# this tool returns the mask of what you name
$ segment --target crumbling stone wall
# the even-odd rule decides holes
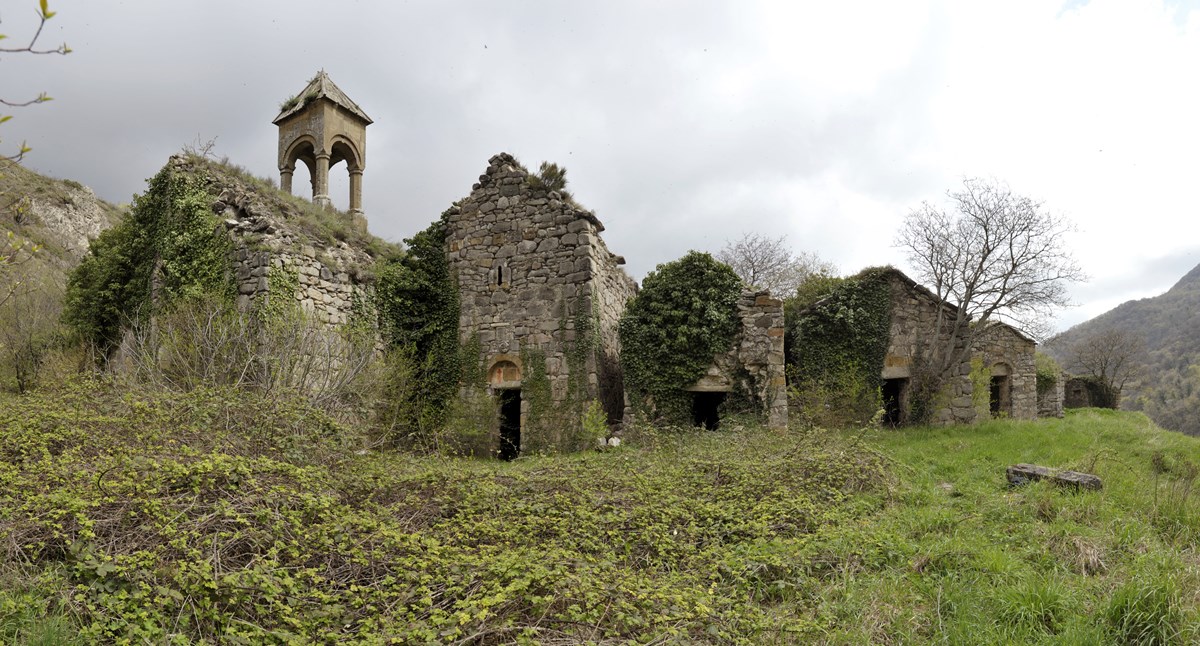
[[[235,188],[224,190],[213,204],[213,209],[223,217],[223,225],[234,244],[232,268],[237,286],[239,307],[245,308],[271,292],[271,277],[286,277],[292,288],[292,297],[305,313],[332,327],[347,323],[350,319],[355,299],[364,297],[369,286],[365,268],[370,266],[374,259],[344,242],[326,246],[316,246],[292,229],[252,192],[240,191]]]
[[[619,266],[624,260],[610,253],[598,234],[604,229],[596,216],[556,191],[534,187],[529,174],[509,153],[494,155],[470,194],[448,211],[447,254],[458,283],[461,309],[459,327],[463,344],[477,338],[481,362],[489,371],[502,360],[517,365],[522,393],[522,450],[563,447],[553,423],[525,424],[556,411],[568,411],[588,398],[601,400],[611,421],[620,420],[623,395],[616,328],[626,303],[636,292],[636,284]],[[548,384],[548,398],[533,390],[543,378]]]
[[[1086,380],[1078,377],[1072,377],[1066,381],[1065,387],[1064,408],[1079,408],[1088,407],[1092,406],[1090,392]]]
[[[948,326],[953,324],[953,311],[950,306],[897,270],[891,270],[889,284],[892,306],[888,345],[885,355],[882,375],[882,379],[911,379],[919,368],[918,363],[922,357],[927,356],[934,344],[947,344],[952,336]],[[974,407],[969,355],[964,352],[964,359],[934,402],[929,420],[936,424],[972,423],[977,414]],[[944,330],[938,333],[937,319],[939,308],[945,308]]]
[[[1037,395],[1038,417],[1047,417],[1062,418],[1064,414],[1065,384],[1067,376],[1060,371],[1052,386],[1044,391],[1039,391]]]
[[[985,378],[1007,374],[1009,385],[1009,395],[1010,411],[1006,411],[1015,419],[1033,420],[1038,416],[1038,404],[1035,357],[1036,342],[1008,325],[1000,323],[990,324],[977,338],[973,354],[980,362]]]
[[[784,360],[784,318],[782,301],[771,297],[768,291],[744,291],[738,301],[737,306],[740,328],[729,350],[716,356],[703,377],[687,389],[698,392],[738,392],[747,397],[758,409],[770,428],[786,429],[788,412]]]

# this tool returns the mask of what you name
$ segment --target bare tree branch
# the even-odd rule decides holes
[[[793,253],[788,245],[786,236],[770,237],[755,233],[745,233],[737,240],[728,242],[715,256],[718,260],[730,266],[748,286],[758,289],[768,289],[774,295],[781,298],[794,295],[800,283],[813,274],[836,274],[836,267],[811,252]]]
[[[19,53],[38,55],[54,54],[63,55],[69,54],[72,50],[64,43],[55,48],[47,49],[38,49],[36,45],[41,36],[47,21],[54,17],[56,13],[48,9],[47,0],[39,0],[37,12],[39,22],[37,27],[27,44],[21,47],[0,47],[0,53],[12,54]],[[47,102],[53,99],[47,93],[43,92],[36,97],[28,100],[13,100],[0,99],[0,104],[9,107],[18,108]],[[21,160],[30,149],[23,141],[16,152],[10,155],[0,155],[0,161],[16,162]],[[0,115],[0,124],[11,119],[12,115]],[[0,33],[0,39],[5,36]]]
[[[958,367],[987,323],[1000,320],[1031,332],[1043,332],[1045,319],[1055,308],[1069,305],[1066,284],[1087,279],[1066,246],[1074,226],[1063,217],[1045,210],[1043,204],[1027,197],[1013,194],[1005,184],[970,177],[964,180],[962,190],[948,192],[947,209],[926,202],[909,213],[896,239],[896,245],[904,248],[920,279],[942,300],[954,306],[954,314],[939,313],[938,338],[946,332],[948,341],[932,349],[931,367],[938,378],[946,378]]]
[[[1070,358],[1069,369],[1073,372],[1090,375],[1102,383],[1119,397],[1123,389],[1130,382],[1141,377],[1143,366],[1142,356],[1145,349],[1143,341],[1127,330],[1112,328],[1085,338],[1075,343],[1070,349]]]

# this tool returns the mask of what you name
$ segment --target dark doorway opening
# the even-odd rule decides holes
[[[693,392],[692,413],[694,426],[701,426],[708,430],[717,430],[720,424],[719,407],[724,402],[726,393],[722,392]]]
[[[896,427],[902,425],[905,421],[905,413],[909,379],[905,378],[884,379],[881,392],[884,415],[882,422],[885,426]]]
[[[990,391],[990,410],[992,417],[998,417],[1011,415],[1011,403],[1010,380],[1008,375],[1002,376],[995,376],[991,378]]]
[[[509,461],[518,457],[520,450],[521,412],[521,391],[518,389],[500,390],[500,439],[498,457],[503,460]]]

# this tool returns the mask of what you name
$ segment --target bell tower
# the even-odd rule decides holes
[[[321,70],[309,82],[302,91],[282,104],[278,116],[272,121],[279,127],[278,161],[281,189],[291,194],[293,174],[297,160],[303,162],[309,169],[312,185],[312,203],[328,208],[332,205],[329,196],[329,172],[332,167],[344,161],[349,175],[349,214],[356,227],[366,230],[366,220],[362,205],[362,177],[365,166],[365,130],[373,121]]]

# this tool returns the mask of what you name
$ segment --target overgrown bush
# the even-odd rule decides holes
[[[127,336],[122,346],[120,372],[158,389],[186,391],[207,387],[228,387],[250,389],[274,396],[299,396],[331,413],[353,415],[361,404],[375,354],[373,330],[347,325],[335,329],[303,313],[288,292],[285,299],[276,299],[251,310],[240,310],[233,302],[218,296],[197,296],[176,301],[157,315],[152,325],[139,326]]]
[[[619,332],[626,389],[636,409],[652,418],[675,423],[690,423],[690,394],[684,389],[700,379],[717,354],[729,350],[738,330],[737,303],[743,284],[733,270],[706,253],[692,251],[679,260],[661,264],[644,279],[641,290],[629,303],[619,323]]]
[[[45,275],[35,275],[28,278],[21,272],[22,283],[0,307],[0,387],[24,392],[36,387],[41,379],[43,366],[52,352],[61,351],[66,347],[67,334],[59,322],[62,309],[62,287],[51,283]],[[0,293],[5,288],[0,283]]]
[[[173,171],[167,166],[149,181],[147,192],[136,197],[129,211],[117,225],[104,231],[91,245],[89,252],[68,279],[64,319],[82,339],[98,348],[101,356],[107,357],[120,342],[125,329],[134,322],[149,322],[156,309],[180,298],[207,295],[233,296],[233,283],[227,270],[231,242],[216,228],[220,221],[210,210],[211,201],[198,178]]]
[[[1036,385],[1036,391],[1039,398],[1053,391],[1062,377],[1062,370],[1058,363],[1050,355],[1037,351],[1035,355]]]

